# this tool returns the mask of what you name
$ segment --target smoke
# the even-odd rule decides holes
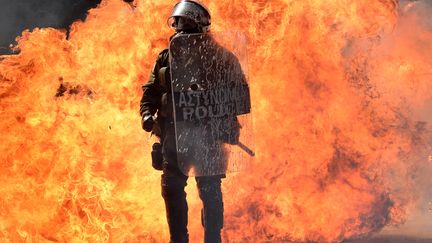
[[[432,237],[432,213],[431,208],[432,196],[430,175],[432,174],[432,162],[429,158],[432,154],[432,138],[431,134],[432,126],[432,94],[429,87],[432,73],[430,69],[430,60],[432,60],[432,53],[424,50],[431,50],[432,22],[430,16],[432,12],[432,1],[409,1],[403,0],[399,1],[398,20],[392,31],[386,32],[373,37],[355,39],[351,41],[344,51],[344,56],[351,62],[347,72],[353,74],[352,82],[359,90],[363,90],[365,94],[365,108],[377,101],[386,104],[396,115],[395,120],[399,131],[407,130],[412,142],[412,153],[403,155],[407,171],[402,172],[401,168],[389,168],[384,174],[387,179],[387,186],[392,190],[392,196],[398,199],[395,201],[404,202],[407,206],[406,211],[398,213],[404,214],[398,223],[384,228],[381,234],[409,235],[419,237]],[[404,197],[403,192],[416,195],[413,198]],[[409,82],[400,82],[405,79]],[[387,78],[394,77],[392,81]],[[406,129],[410,126],[414,128]]]
[[[86,15],[87,10],[97,5],[101,0],[58,0],[54,1],[50,0],[16,0],[12,1],[4,0],[0,0],[0,54],[7,54],[11,53],[9,46],[15,43],[15,38],[20,35],[23,31],[27,29],[31,30],[37,27],[41,28],[46,27],[60,28],[65,29],[76,19],[84,19]]]
[[[418,121],[425,129],[423,134],[419,134],[419,136],[426,136],[426,149],[419,151],[417,159],[413,161],[415,168],[412,173],[413,180],[415,185],[414,191],[417,193],[418,197],[409,210],[405,223],[399,226],[394,226],[384,229],[383,234],[393,234],[410,235],[428,238],[432,238],[432,189],[432,181],[430,177],[432,174],[432,139],[430,135],[432,120],[432,99],[429,98],[424,102],[413,105],[411,108],[412,113],[410,117],[413,120]],[[409,43],[410,48],[417,49],[416,52],[422,54],[418,59],[427,62],[432,60],[432,53],[422,50],[430,50],[432,43],[426,39],[425,33],[431,34],[432,30],[432,20],[430,17],[432,13],[432,1],[401,1],[400,16],[399,22],[394,32],[394,35],[386,40],[389,44],[402,36],[409,36]],[[416,72],[411,74],[412,82],[421,83],[426,83],[431,81],[432,70],[425,70],[422,72]],[[430,89],[417,91],[419,95],[432,96]]]

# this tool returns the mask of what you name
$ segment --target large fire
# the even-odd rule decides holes
[[[379,231],[386,225],[401,223],[418,196],[413,178],[418,164],[428,162],[426,146],[431,137],[426,125],[411,118],[411,109],[424,104],[431,97],[432,57],[432,31],[419,24],[415,15],[394,0],[351,0],[343,1],[303,0],[242,1],[238,0],[205,0],[213,15],[213,31],[236,29],[246,32],[255,134],[256,159],[250,170],[229,175],[223,182],[225,209],[224,242],[283,242],[298,241],[335,242],[369,235]],[[0,58],[0,128],[2,141],[0,147],[0,238],[2,242],[167,242],[168,236],[164,206],[160,191],[160,172],[151,169],[150,154],[152,139],[141,130],[138,111],[142,84],[146,82],[157,53],[167,46],[171,31],[165,23],[175,1],[135,1],[135,7],[120,0],[104,0],[98,8],[91,10],[86,21],[74,23],[68,40],[64,31],[48,28],[24,32],[19,39],[20,54]],[[202,238],[200,215],[201,204],[193,182],[190,178],[188,189],[191,242],[200,242]]]

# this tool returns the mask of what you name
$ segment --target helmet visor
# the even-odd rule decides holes
[[[173,24],[175,21],[173,17],[182,17],[191,19],[196,23],[203,26],[206,26],[210,24],[210,17],[208,11],[203,7],[196,3],[187,1],[183,1],[176,4],[171,15],[168,20],[168,22],[169,26],[173,26]]]
[[[170,18],[169,24],[176,30],[176,32],[184,31],[182,32],[193,33],[198,33],[199,31],[197,23],[193,20],[189,18],[185,17],[176,17],[178,16]]]

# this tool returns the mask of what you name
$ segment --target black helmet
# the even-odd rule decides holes
[[[184,31],[195,31],[204,33],[209,31],[210,26],[211,22],[211,17],[209,11],[203,4],[198,1],[194,0],[182,0],[175,5],[173,11],[168,19],[168,23],[170,26],[175,28],[177,32]]]

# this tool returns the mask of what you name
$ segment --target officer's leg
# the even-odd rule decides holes
[[[184,190],[186,183],[187,177],[184,175],[175,171],[164,170],[162,177],[162,195],[164,199],[166,208],[166,214],[171,238],[169,242],[176,243],[184,243],[188,242],[188,232],[187,228],[188,218],[188,208],[186,198],[186,194]]]
[[[170,242],[175,243],[181,243],[188,242],[188,232],[187,228],[188,218],[188,208],[186,198],[186,193],[184,190],[188,177],[186,176],[179,170],[176,158],[174,134],[174,130],[172,124],[167,125],[165,130],[167,131],[163,145],[163,161],[162,190],[162,195],[165,202],[167,218],[171,237]]]
[[[223,204],[221,188],[221,176],[204,176],[202,177],[196,177],[197,184],[199,192],[199,195],[203,203],[203,208],[201,214],[202,219],[202,223],[204,227],[205,233],[204,237],[205,239],[205,243],[217,243],[221,242],[221,237],[220,233],[223,226]]]

